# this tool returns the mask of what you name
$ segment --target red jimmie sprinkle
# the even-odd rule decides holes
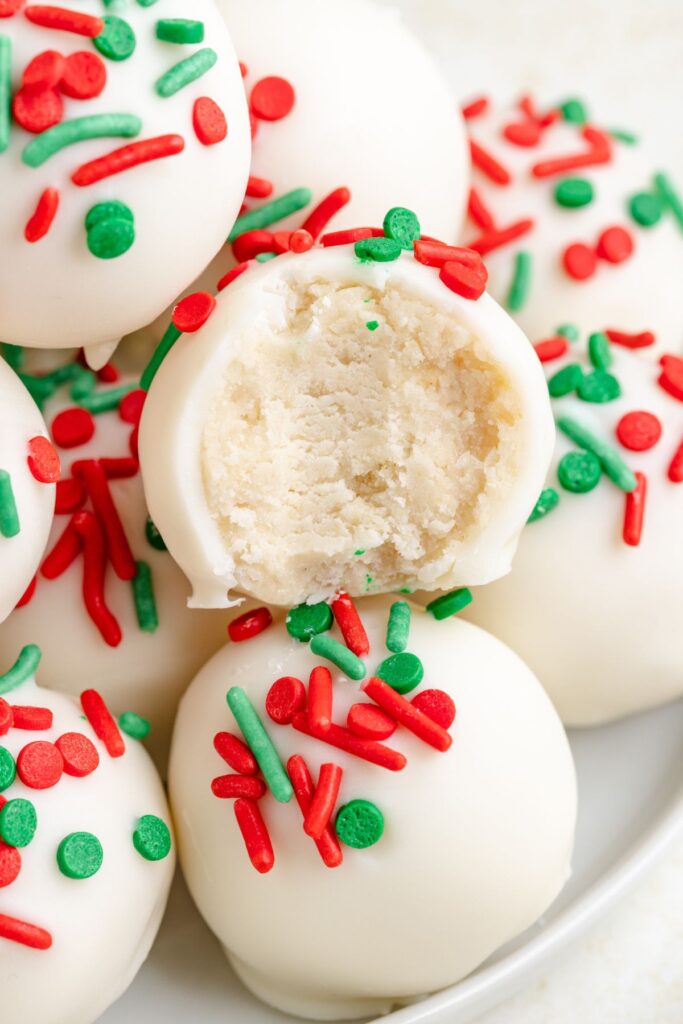
[[[634,246],[633,237],[625,228],[618,226],[606,228],[599,236],[596,248],[597,256],[613,264],[621,263],[630,257],[633,252]]]
[[[135,577],[137,570],[136,564],[110,491],[105,471],[98,460],[81,460],[72,467],[74,475],[82,478],[98,521],[106,538],[106,552],[117,576],[124,581],[130,581]]]
[[[28,132],[35,134],[39,134],[59,123],[63,117],[63,102],[60,95],[56,89],[45,88],[37,90],[23,88],[14,95],[12,106],[13,115],[18,125]]]
[[[15,606],[17,609],[25,606],[29,604],[35,594],[37,583],[37,577],[35,574],[24,593]]]
[[[106,567],[106,551],[103,531],[97,519],[92,513],[86,511],[75,513],[72,523],[83,544],[83,599],[88,614],[107,644],[113,647],[118,646],[122,638],[120,626],[106,604],[104,593],[104,583]]]
[[[353,244],[358,241],[373,237],[383,237],[384,234],[383,229],[370,227],[358,227],[356,228],[333,232],[326,234],[321,237],[320,242],[324,247],[330,247],[349,244]]]
[[[581,153],[547,160],[536,163],[531,169],[532,175],[538,178],[542,178],[565,173],[579,168],[606,163],[611,160],[612,152],[612,145],[608,136],[604,133],[589,126],[584,126],[581,133],[585,141],[589,144],[588,149]]]
[[[261,120],[276,121],[286,117],[291,111],[295,103],[295,92],[292,86],[286,79],[276,76],[269,76],[258,81],[253,87],[250,97],[250,108],[253,115]]]
[[[141,417],[144,404],[146,398],[147,392],[141,389],[135,389],[124,396],[118,407],[118,413],[121,420],[132,425],[137,425]]]
[[[21,868],[21,856],[19,850],[0,841],[0,888],[6,887],[13,883],[19,875]]]
[[[55,745],[63,757],[65,774],[74,777],[80,778],[88,776],[98,767],[100,759],[96,747],[86,736],[80,733],[71,732],[62,735],[55,741]]]
[[[563,356],[569,350],[569,344],[565,336],[558,335],[558,336],[542,340],[534,345],[534,349],[539,359],[543,363],[550,362]]]
[[[113,383],[119,380],[120,375],[116,367],[111,363],[109,362],[96,371],[98,381],[102,383]]]
[[[81,187],[90,185],[148,162],[176,155],[184,150],[185,142],[181,135],[169,134],[129,144],[113,151],[105,156],[81,165],[71,176],[73,183]]]
[[[30,243],[35,243],[47,235],[57,213],[60,199],[60,194],[57,189],[49,187],[42,192],[38,200],[35,210],[26,224],[24,231],[24,238]]]
[[[270,871],[274,864],[274,855],[271,840],[266,826],[257,804],[253,800],[243,799],[237,799],[234,805],[234,812],[251,862],[255,869],[262,874]]]
[[[245,261],[240,263],[225,274],[218,282],[217,287],[217,291],[220,292],[245,272],[251,265],[251,261]]]
[[[227,121],[224,113],[218,104],[209,97],[199,97],[195,102],[193,109],[193,128],[198,139],[204,146],[210,146],[220,143],[227,137],[228,131]]]
[[[112,758],[117,758],[123,755],[125,751],[125,744],[116,722],[109,711],[101,695],[95,689],[88,689],[81,694],[81,703],[83,711],[96,735],[103,743]]]
[[[272,616],[268,608],[260,607],[251,611],[246,612],[228,624],[228,635],[233,642],[241,642],[255,637],[271,625],[272,621]]]
[[[51,710],[47,708],[26,706],[21,706],[13,705],[12,710],[14,728],[30,731],[41,731],[51,728],[53,723],[53,714]]]
[[[475,269],[481,265],[481,256],[468,247],[449,246],[438,241],[423,238],[414,242],[414,254],[417,261],[427,266],[440,268],[450,262],[457,262]]]
[[[0,938],[15,942],[37,950],[48,950],[52,944],[52,937],[48,931],[35,925],[0,913]]]
[[[579,281],[588,279],[595,273],[597,266],[597,256],[594,250],[587,245],[579,242],[570,244],[564,251],[562,255],[562,262],[565,270],[570,277]]]
[[[542,126],[535,120],[530,119],[520,122],[511,122],[504,126],[503,133],[505,139],[512,144],[521,147],[532,147],[537,145],[540,140],[542,133]]]
[[[250,174],[247,185],[246,192],[246,196],[252,198],[267,198],[273,193],[274,187],[273,183],[267,179],[257,177]]]
[[[372,677],[361,685],[364,692],[400,724],[424,741],[439,751],[445,752],[451,746],[452,738],[447,731],[408,701],[391,687],[377,677]]]
[[[534,226],[534,219],[526,218],[504,228],[487,232],[481,235],[476,239],[469,243],[469,247],[483,256],[521,237],[530,231]]]
[[[426,689],[417,694],[411,701],[412,706],[427,716],[444,729],[448,729],[456,718],[456,709],[452,698],[446,693],[438,689]]]
[[[328,729],[331,723],[333,699],[332,680],[331,674],[325,666],[317,666],[312,671],[309,678],[308,695],[308,719],[312,732]]]
[[[679,483],[683,482],[683,440],[676,450],[668,468],[668,477],[671,482],[675,483]]]
[[[657,416],[646,411],[639,410],[624,414],[616,425],[616,435],[621,444],[626,448],[633,451],[643,451],[651,449],[660,439],[662,431],[662,425]]]
[[[483,262],[479,265],[469,266],[464,263],[452,261],[442,266],[439,275],[442,282],[452,291],[468,300],[478,300],[485,290],[488,274]]]
[[[293,717],[292,725],[296,730],[355,756],[392,771],[399,771],[406,767],[407,761],[403,754],[374,741],[361,739],[342,727],[333,723],[328,729],[314,732],[310,729],[307,714],[299,713]]]
[[[301,226],[302,230],[307,231],[314,240],[318,239],[333,217],[351,201],[351,191],[345,187],[340,187],[328,194],[311,212]]]
[[[81,538],[71,519],[49,553],[45,557],[41,567],[41,573],[45,579],[55,579],[63,574],[78,556],[81,550]]]
[[[306,690],[302,681],[296,677],[286,676],[278,679],[272,684],[268,692],[265,703],[266,712],[272,720],[281,725],[290,724],[296,714],[306,708]]]
[[[6,735],[12,727],[13,723],[13,714],[11,705],[7,701],[0,697],[0,736]]]
[[[294,755],[287,761],[287,772],[290,778],[299,807],[305,819],[308,815],[313,797],[313,783],[308,767],[303,757],[299,755]],[[315,844],[324,863],[328,868],[333,868],[338,866],[342,863],[343,857],[339,841],[332,827],[328,825],[322,832],[319,838],[315,838]]]
[[[262,779],[240,775],[232,775],[228,774],[214,778],[211,784],[211,789],[215,797],[222,799],[234,799],[241,798],[255,800],[261,799],[266,794],[266,787]]]
[[[470,151],[473,164],[494,183],[502,186],[509,184],[512,179],[508,170],[490,153],[472,139],[470,139]]]
[[[649,347],[655,343],[655,336],[652,332],[647,331],[636,333],[630,333],[614,329],[606,329],[604,332],[612,343],[617,344],[627,348],[634,349]]]
[[[83,445],[93,438],[95,431],[95,422],[91,413],[83,408],[75,407],[63,410],[54,417],[51,426],[51,434],[56,444],[62,448],[71,448]]]
[[[663,370],[662,374],[658,377],[658,384],[669,394],[680,401],[683,401],[683,359],[669,354],[660,357],[660,364]]]
[[[481,197],[479,193],[475,188],[471,188],[469,193],[468,204],[468,215],[482,230],[486,231],[493,230],[495,226],[494,218]]]
[[[355,654],[360,657],[369,653],[370,647],[368,637],[355,605],[349,595],[342,592],[331,604],[332,611],[343,636],[346,646]]]
[[[103,60],[98,54],[87,51],[80,51],[69,55],[66,59],[64,68],[60,83],[60,88],[65,95],[78,100],[88,100],[99,96],[104,90],[107,79],[107,71]]]
[[[304,830],[311,838],[320,839],[330,822],[338,796],[342,778],[342,768],[334,763],[323,763],[320,769],[318,781],[313,798],[304,819]]]
[[[214,738],[214,748],[224,761],[235,771],[242,775],[255,775],[258,770],[258,765],[252,753],[246,744],[239,738],[229,732],[218,732]]]
[[[24,3],[24,0],[0,0],[0,18],[7,18],[12,16],[18,12]]]
[[[107,479],[125,479],[130,478],[136,475],[139,469],[139,462],[137,458],[131,456],[129,457],[103,457],[99,461]],[[77,467],[81,464],[76,462],[73,467]]]
[[[347,727],[355,735],[363,739],[378,740],[388,739],[395,731],[398,723],[374,704],[364,703],[355,703],[350,708],[347,717]]]
[[[82,507],[85,501],[86,497],[85,489],[81,481],[71,478],[62,479],[57,483],[56,490],[55,514],[66,514],[77,510]]]
[[[198,292],[187,296],[174,307],[172,317],[173,322],[177,329],[183,333],[193,333],[199,330],[208,320],[216,307],[216,298],[208,292]]]
[[[54,744],[44,741],[35,741],[26,745],[19,753],[16,761],[17,773],[22,782],[29,788],[40,790],[50,788],[57,784],[62,777],[64,766],[62,755]]]
[[[270,231],[263,229],[256,229],[246,232],[234,240],[232,247],[234,257],[240,263],[245,263],[253,259],[261,253],[274,251],[274,236]]]
[[[461,111],[463,118],[467,120],[477,117],[485,113],[489,107],[489,98],[485,96],[481,96],[462,106]]]
[[[90,38],[94,38],[102,33],[106,27],[104,21],[100,18],[84,14],[77,11],[49,5],[29,5],[23,10],[26,18],[33,23],[42,27],[70,32]]]
[[[623,529],[623,541],[630,546],[639,546],[642,534],[647,488],[647,478],[641,473],[636,471],[635,475],[637,483],[636,487],[632,492],[625,494],[625,511]]]
[[[49,484],[56,483],[60,477],[61,468],[59,456],[47,437],[37,435],[28,441],[29,454],[27,458],[29,469],[33,477],[40,483]]]

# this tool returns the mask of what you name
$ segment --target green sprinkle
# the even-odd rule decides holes
[[[636,194],[630,198],[628,205],[629,212],[634,221],[643,227],[649,227],[658,223],[662,216],[663,212],[663,206],[661,200],[657,195],[646,192],[642,192]]]
[[[638,137],[632,132],[621,129],[610,129],[609,134],[615,139],[628,145],[634,145],[638,143]]]
[[[467,588],[460,588],[439,597],[427,604],[426,609],[432,614],[434,618],[440,621],[458,613],[470,604],[473,599],[471,591]]]
[[[548,379],[548,389],[551,397],[556,398],[562,397],[575,391],[581,382],[584,376],[583,371],[580,365],[575,362],[564,367]]]
[[[143,127],[139,117],[131,114],[98,114],[85,116],[61,122],[43,132],[26,145],[22,154],[23,163],[31,167],[38,167],[59,151],[73,144],[92,139],[110,137],[132,138],[138,135]]]
[[[138,5],[145,8],[153,6],[158,0],[137,0]]]
[[[351,679],[358,681],[363,679],[367,673],[365,663],[346,646],[327,634],[323,634],[312,638],[310,647],[311,652],[330,661],[346,675]]]
[[[376,320],[371,320],[366,323],[366,327],[369,331],[373,332],[377,330],[381,324]]]
[[[16,766],[13,758],[9,751],[4,747],[0,745],[0,793],[10,787],[14,781],[16,776]]]
[[[587,109],[582,101],[576,98],[570,98],[559,105],[559,108],[565,121],[575,124],[582,125],[586,123],[588,119]]]
[[[203,22],[194,20],[179,19],[160,19],[156,25],[156,37],[160,40],[167,42],[179,44],[197,44],[203,42],[205,34]]]
[[[291,636],[300,641],[307,642],[313,637],[329,630],[333,622],[333,616],[330,606],[324,602],[313,604],[302,604],[290,610],[286,619],[286,629]]]
[[[91,254],[97,258],[106,260],[117,258],[125,254],[132,246],[135,240],[135,226],[128,219],[120,218],[113,218],[98,222],[87,234],[87,245]]]
[[[59,845],[56,857],[59,868],[63,875],[74,880],[84,880],[93,876],[100,870],[103,860],[103,852],[101,844],[94,834],[86,832],[74,832],[64,838]]]
[[[23,347],[4,342],[1,347],[3,357],[9,366],[16,372],[21,371],[24,361],[24,351]]]
[[[600,404],[612,401],[620,397],[621,389],[619,382],[613,375],[601,370],[597,370],[583,377],[577,388],[578,397],[587,402]]]
[[[420,238],[421,228],[418,218],[414,212],[402,207],[394,207],[388,211],[384,219],[383,226],[385,237],[395,240],[403,250],[413,250],[414,242]]]
[[[512,311],[520,311],[526,303],[530,291],[532,268],[532,254],[527,251],[520,251],[515,254],[513,277],[507,297],[507,308]]]
[[[613,362],[613,357],[609,340],[607,336],[602,332],[595,332],[589,336],[588,345],[588,351],[590,360],[592,364],[596,369],[605,371],[609,369]]]
[[[85,396],[79,400],[78,404],[93,414],[98,414],[116,410],[123,398],[130,392],[136,389],[136,384],[132,382],[116,387],[103,390],[98,390],[91,394]]]
[[[56,387],[60,386],[71,381],[78,379],[84,369],[77,362],[71,362],[61,366],[46,374],[41,378],[44,382],[48,382]]]
[[[577,325],[570,323],[558,325],[555,334],[566,337],[570,342],[574,342],[578,340],[580,336],[580,331]]]
[[[52,382],[42,378],[20,372],[18,376],[28,391],[31,397],[38,407],[42,410],[45,402],[48,399],[56,392],[57,386]]]
[[[354,551],[354,556],[358,556],[359,557],[365,554],[365,549],[358,549]]]
[[[92,371],[85,368],[79,367],[79,372],[73,385],[70,390],[70,396],[74,402],[79,404],[84,400],[90,396],[95,389],[97,382],[97,377]]]
[[[266,782],[277,801],[287,804],[293,796],[293,789],[282,761],[249,697],[241,687],[232,687],[227,694],[227,701],[246,742],[258,763]]]
[[[390,238],[380,237],[373,237],[361,240],[355,243],[354,250],[357,258],[363,262],[389,262],[397,260],[400,256],[402,251],[401,245],[397,242]]]
[[[592,452],[598,459],[605,473],[623,492],[630,493],[635,489],[637,482],[633,473],[623,460],[617,450],[594,435],[579,422],[569,417],[559,417],[556,421],[558,427],[567,437],[584,450]]]
[[[5,844],[17,848],[23,848],[29,845],[34,837],[37,826],[37,815],[34,805],[28,800],[20,798],[7,801],[0,811],[0,837]]]
[[[596,487],[600,479],[602,471],[598,458],[591,451],[569,452],[559,462],[557,473],[559,481],[564,489],[573,493],[587,493]]]
[[[151,570],[149,565],[142,561],[136,561],[136,574],[132,581],[133,592],[136,612],[139,627],[143,632],[154,633],[158,627],[159,623]]]
[[[132,210],[124,203],[117,200],[112,200],[95,204],[88,212],[85,219],[85,226],[87,231],[89,231],[102,221],[114,219],[121,220],[119,219],[128,220],[132,223],[134,222],[134,216]]]
[[[161,76],[156,83],[155,88],[158,95],[163,98],[167,98],[173,95],[186,86],[200,78],[216,64],[218,57],[216,53],[212,48],[206,47],[177,63]]]
[[[569,208],[579,208],[590,204],[594,197],[594,189],[592,184],[589,180],[581,178],[568,178],[559,182],[556,186],[554,195],[557,203],[561,206]]]
[[[119,716],[118,723],[121,730],[127,735],[136,740],[144,740],[149,734],[151,730],[151,725],[149,721],[132,711],[126,711]]]
[[[20,533],[20,522],[10,475],[6,470],[0,469],[0,535],[6,538],[12,538]]]
[[[543,518],[556,508],[559,503],[560,498],[558,492],[553,488],[546,488],[541,493],[527,521],[529,524]]]
[[[11,111],[12,93],[11,70],[12,48],[11,39],[5,35],[0,35],[0,153],[6,151],[9,145],[11,125]]]
[[[249,231],[266,228],[275,223],[284,219],[309,205],[312,199],[312,191],[307,188],[299,188],[291,191],[238,217],[228,237],[228,242],[233,242],[241,235]]]
[[[654,177],[654,183],[663,202],[671,211],[681,228],[683,229],[683,201],[674,186],[672,181],[662,172],[658,172]]]
[[[411,609],[409,604],[403,601],[395,601],[391,607],[387,626],[386,643],[387,649],[395,653],[403,652],[407,645],[409,634],[411,618]]]
[[[134,52],[136,45],[135,33],[129,23],[123,19],[113,15],[108,15],[103,18],[105,27],[102,33],[93,39],[93,43],[96,48],[104,57],[113,61],[122,61],[128,59]]]
[[[3,695],[15,689],[34,676],[42,656],[41,648],[34,644],[29,644],[22,648],[14,664],[7,672],[0,676],[0,695]]]
[[[133,835],[133,844],[142,857],[149,861],[159,861],[167,857],[170,852],[172,844],[170,831],[166,823],[156,815],[144,815],[139,820]]]
[[[140,378],[140,386],[143,390],[148,391],[155,376],[163,361],[176,342],[181,336],[182,332],[171,322],[165,332],[161,340],[157,346]]]
[[[152,548],[159,551],[166,551],[167,548],[160,532],[150,517],[148,516],[145,526],[145,534],[147,541]]]
[[[400,694],[404,694],[413,690],[422,680],[424,676],[424,668],[420,659],[414,654],[405,651],[392,655],[383,661],[377,669],[375,674]]]
[[[335,827],[339,839],[347,846],[357,849],[365,849],[378,842],[384,832],[384,819],[382,813],[376,805],[363,799],[355,799],[342,806],[336,816]]]
[[[258,253],[255,258],[257,262],[261,263],[265,263],[269,262],[273,259],[277,258],[278,254],[279,253],[271,252]]]

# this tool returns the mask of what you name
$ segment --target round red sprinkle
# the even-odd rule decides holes
[[[228,624],[228,635],[233,642],[240,642],[254,637],[266,629],[272,622],[272,616],[268,608],[262,607],[246,612]]]
[[[254,775],[258,770],[258,765],[250,749],[243,741],[233,734],[226,732],[218,732],[214,738],[214,747],[216,751],[234,771],[242,775]]]
[[[452,724],[456,715],[456,710],[454,702],[448,694],[438,689],[428,689],[420,692],[411,701],[412,705],[439,725],[444,729],[448,729]]]
[[[44,741],[36,741],[26,745],[19,753],[16,760],[17,772],[22,782],[31,789],[49,789],[58,783],[64,771],[64,763],[62,755],[54,744]]]
[[[56,87],[62,77],[66,62],[62,54],[54,50],[47,50],[33,57],[22,73],[22,87],[29,89],[51,89]]]
[[[193,125],[196,136],[203,145],[210,146],[219,143],[225,139],[228,133],[228,127],[225,115],[217,103],[208,97],[200,97],[195,102],[193,109]]]
[[[0,737],[8,733],[13,724],[13,712],[9,703],[2,698],[0,698]]]
[[[214,296],[206,292],[198,292],[190,295],[180,301],[173,310],[172,319],[177,329],[183,333],[193,333],[199,330],[207,321],[215,308],[216,300]]]
[[[53,723],[53,714],[51,710],[47,708],[26,706],[13,706],[12,709],[14,728],[22,730],[39,731],[51,728]]]
[[[539,142],[542,131],[541,126],[535,121],[529,120],[523,122],[515,123],[511,123],[505,126],[503,133],[504,137],[512,144],[522,147],[533,147]]]
[[[27,460],[30,471],[36,481],[47,484],[59,481],[61,468],[59,456],[50,441],[41,435],[37,435],[28,442],[29,453]]]
[[[250,98],[250,109],[254,116],[262,120],[271,121],[277,121],[287,116],[293,108],[295,101],[295,93],[293,87],[286,79],[271,75],[260,80],[253,87]]]
[[[113,383],[119,380],[120,376],[119,372],[115,366],[109,362],[96,371],[98,381],[102,383]]]
[[[7,18],[12,16],[18,12],[22,6],[24,0],[0,0],[0,18]]]
[[[270,718],[277,723],[283,725],[291,723],[296,713],[304,710],[306,703],[306,692],[304,684],[300,679],[290,676],[278,678],[271,686],[266,697],[265,707]]]
[[[393,734],[397,727],[396,721],[380,708],[373,704],[363,703],[356,703],[350,707],[347,718],[347,725],[350,731],[360,738],[371,740],[382,740],[388,738]]]
[[[566,248],[562,257],[563,266],[568,275],[576,280],[586,280],[594,274],[597,266],[597,256],[594,250],[583,243],[573,243]]]
[[[71,732],[64,734],[55,741],[55,745],[63,758],[65,774],[79,778],[84,777],[92,773],[99,765],[99,755],[93,743],[84,734]]]
[[[646,451],[653,447],[660,439],[662,432],[662,425],[657,416],[646,411],[639,410],[625,414],[619,421],[616,427],[617,438],[624,447],[632,451]]]
[[[477,300],[485,291],[488,275],[485,265],[481,260],[478,264],[469,265],[459,262],[447,262],[441,269],[439,275],[441,280],[450,290],[466,299]]]
[[[60,94],[54,89],[46,89],[36,90],[20,89],[15,95],[13,102],[13,112],[16,122],[25,130],[30,133],[39,134],[60,122],[63,116],[63,104]]]
[[[21,870],[21,856],[19,850],[0,841],[0,888],[8,886],[15,881]]]
[[[558,336],[543,340],[534,345],[535,352],[542,364],[559,358],[565,354],[569,348],[569,344],[565,336],[558,335]]]
[[[98,54],[87,51],[79,51],[67,57],[60,83],[60,88],[65,95],[78,100],[85,100],[94,98],[100,95],[104,89],[107,79],[107,71],[103,60]]]
[[[73,448],[87,443],[95,434],[95,422],[91,413],[84,409],[77,407],[73,407],[62,411],[56,415],[51,424],[51,433],[56,444],[62,448]]]
[[[634,248],[633,238],[627,230],[617,225],[604,230],[599,237],[596,250],[599,257],[613,264],[621,263],[630,257]]]
[[[289,240],[289,247],[291,252],[299,254],[310,250],[313,245],[313,237],[308,231],[302,230],[293,231]]]
[[[147,392],[142,389],[135,389],[125,395],[119,404],[118,411],[121,420],[132,425],[137,425],[140,420]]]

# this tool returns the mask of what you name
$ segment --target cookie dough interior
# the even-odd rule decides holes
[[[239,353],[230,361],[212,400],[202,436],[202,470],[207,503],[234,560],[237,590],[257,591],[262,599],[280,605],[326,597],[343,588],[354,595],[405,588],[435,589],[458,560],[459,552],[484,525],[511,487],[519,464],[521,401],[500,367],[474,335],[449,314],[395,284],[385,290],[320,280],[304,285],[285,284],[278,317],[262,314],[240,339]]]

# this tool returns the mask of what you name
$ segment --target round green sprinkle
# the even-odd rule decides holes
[[[179,18],[177,19],[160,19],[156,25],[156,35],[158,39],[167,42],[179,44],[196,44],[204,42],[204,24],[200,21]]]
[[[556,421],[558,428],[571,440],[580,447],[593,453],[599,460],[604,472],[623,492],[630,493],[636,488],[637,482],[634,474],[626,464],[617,450],[610,445],[598,438],[578,421],[569,417],[559,417]]]
[[[9,846],[20,848],[28,846],[34,837],[37,826],[37,815],[34,805],[28,800],[19,798],[8,801],[0,810],[0,839]]]
[[[384,219],[383,228],[385,236],[396,241],[403,250],[413,250],[414,242],[420,238],[421,230],[419,221],[414,211],[401,207],[394,207],[388,211]]]
[[[123,399],[128,393],[137,387],[133,382],[113,388],[98,390],[92,390],[77,399],[79,405],[94,414],[100,414],[117,409]],[[72,397],[76,398],[72,389]]]
[[[601,370],[597,370],[583,377],[577,388],[578,397],[584,401],[592,403],[605,403],[617,399],[621,394],[621,388],[619,382],[613,375]]]
[[[555,192],[555,198],[557,203],[561,206],[569,208],[578,208],[583,207],[591,203],[594,197],[594,189],[592,184],[589,180],[582,178],[568,178],[561,181],[556,185]]]
[[[377,669],[375,674],[400,694],[404,694],[413,690],[422,680],[424,676],[424,670],[421,660],[414,654],[407,652],[400,652],[392,655],[384,660]]]
[[[170,350],[181,336],[182,332],[171,322],[153,353],[146,367],[141,375],[140,382],[140,387],[147,392],[161,364]]]
[[[156,550],[161,551],[166,551],[167,548],[160,532],[150,517],[148,517],[145,526],[145,533],[146,539],[150,546]]]
[[[553,488],[546,488],[541,493],[528,519],[528,523],[532,523],[544,517],[557,507],[560,499],[558,492]]]
[[[559,482],[565,490],[574,493],[587,493],[596,487],[600,479],[602,472],[599,460],[591,451],[569,452],[560,460],[557,471]]]
[[[289,802],[293,795],[293,789],[285,768],[281,759],[249,697],[241,687],[232,687],[227,694],[227,702],[250,750],[258,763],[267,784],[276,800],[283,803]]]
[[[308,188],[298,188],[254,209],[250,210],[238,217],[228,237],[228,242],[232,242],[241,235],[249,231],[266,228],[275,223],[286,218],[309,205],[312,199],[312,191]]]
[[[595,332],[589,336],[588,345],[588,351],[590,360],[592,364],[596,369],[605,371],[609,369],[613,362],[613,357],[610,343],[608,337],[602,332]]]
[[[391,606],[387,628],[386,641],[386,648],[395,653],[400,653],[404,651],[408,641],[411,618],[411,609],[409,604],[403,601],[396,601]]]
[[[565,121],[575,124],[582,125],[586,123],[588,119],[587,109],[582,101],[576,98],[569,98],[558,106]]]
[[[366,800],[356,799],[342,806],[336,816],[335,826],[338,837],[346,846],[357,849],[365,849],[378,842],[384,832],[384,819],[382,813],[376,805]]]
[[[584,376],[583,371],[580,365],[575,362],[564,367],[548,379],[548,389],[551,397],[556,398],[562,397],[575,391],[581,382]]]
[[[291,636],[300,641],[307,642],[313,637],[329,630],[333,623],[333,616],[330,606],[324,602],[313,604],[302,604],[290,610],[286,619],[286,629]]]
[[[42,656],[42,650],[35,644],[29,644],[22,648],[13,666],[6,672],[0,676],[0,695],[10,692],[35,675]]]
[[[85,219],[86,231],[89,231],[102,221],[106,221],[112,219],[120,219],[129,220],[131,224],[134,223],[134,216],[132,211],[125,203],[115,200],[111,200],[95,204],[88,212]]]
[[[12,785],[16,776],[16,767],[14,759],[7,748],[0,746],[0,792],[4,791]]]
[[[4,152],[9,146],[11,126],[12,78],[11,71],[12,43],[10,37],[0,33],[0,153]]]
[[[156,815],[144,815],[139,820],[133,835],[133,844],[142,857],[150,861],[158,861],[167,857],[170,852],[172,844],[170,831],[166,823]]]
[[[507,308],[511,311],[520,311],[524,306],[528,298],[531,283],[532,261],[532,253],[525,251],[518,251],[515,256],[513,276],[506,302]]]
[[[630,198],[628,206],[630,214],[635,222],[644,227],[649,227],[654,225],[661,219],[663,212],[662,203],[658,196],[651,193],[643,192],[635,195]]]
[[[10,474],[5,469],[0,469],[0,535],[7,538],[12,538],[20,533],[20,522]]]
[[[467,588],[460,588],[446,594],[442,595],[426,605],[428,611],[432,614],[434,618],[440,621],[460,612],[472,602],[473,598],[471,591]]]
[[[86,832],[74,832],[64,838],[59,845],[56,857],[59,868],[63,875],[73,880],[84,880],[93,876],[100,870],[103,860],[103,852],[101,844],[94,834]]]
[[[95,114],[81,117],[61,122],[38,135],[26,145],[22,153],[22,162],[31,167],[38,167],[63,148],[79,142],[96,138],[113,137],[131,138],[137,136],[143,127],[139,117],[131,114]]]
[[[328,634],[321,634],[312,638],[310,646],[311,652],[330,661],[346,675],[351,679],[358,681],[362,680],[366,674],[366,664],[347,647],[333,638]]]
[[[101,259],[113,259],[125,254],[133,245],[135,238],[135,227],[129,220],[122,218],[112,218],[96,224],[87,234],[87,246],[92,255]]]
[[[149,633],[154,633],[158,627],[159,622],[152,577],[151,569],[148,563],[141,561],[136,561],[136,574],[132,581],[132,586],[137,619],[140,630]]]
[[[128,59],[134,52],[136,45],[136,39],[134,31],[127,21],[114,15],[108,15],[103,18],[105,27],[102,33],[93,39],[93,43],[98,51],[106,58],[115,61],[122,61]]]
[[[377,320],[371,320],[366,323],[366,327],[369,331],[373,332],[378,329],[380,325]]]
[[[126,711],[119,716],[118,723],[121,730],[133,739],[139,740],[143,740],[149,735],[151,728],[149,721],[132,711]]]
[[[155,85],[156,93],[163,98],[168,98],[209,71],[216,63],[218,59],[216,52],[212,48],[206,47],[179,62],[172,67],[159,78]]]
[[[364,262],[389,262],[394,261],[400,257],[402,250],[401,245],[396,241],[390,238],[382,237],[373,237],[356,242],[354,248],[357,258]]]
[[[558,325],[555,334],[566,337],[570,342],[574,342],[578,340],[580,336],[580,331],[577,325],[570,323]]]

